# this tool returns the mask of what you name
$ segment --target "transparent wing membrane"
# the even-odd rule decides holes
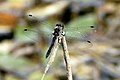
[[[28,18],[27,21],[28,19],[27,25],[28,26],[23,29],[23,34],[24,32],[25,38],[26,38],[30,40],[30,39],[35,42],[35,41],[39,41],[39,38],[44,36],[49,37],[50,36],[51,38],[50,34],[51,35],[53,29],[52,28],[54,27],[50,21],[46,20],[47,21],[43,21],[37,20],[39,19],[34,16],[30,14],[29,16],[28,14]]]
[[[77,42],[78,41],[80,41],[81,44],[77,46],[79,47],[82,48],[80,47],[85,48],[89,48],[93,46],[92,40],[91,42],[89,38],[89,37],[91,33],[96,32],[96,28],[94,25],[93,27],[95,19],[93,15],[88,15],[85,17],[79,17],[69,22],[65,27],[66,29],[65,28],[66,35],[68,39],[68,41],[71,40],[73,40]]]
[[[85,36],[90,33],[94,31],[95,29],[96,28],[92,25],[94,25],[95,19],[93,15],[87,15],[84,17],[79,17],[69,22],[66,26],[66,30],[67,36],[70,36],[75,38],[76,37],[83,38],[81,37]]]
[[[79,48],[80,46],[86,48],[92,47],[93,43],[89,40],[91,39],[88,39],[89,34],[92,34],[90,33],[95,32],[95,28],[93,25],[92,27],[90,23],[89,25],[89,21],[95,21],[93,20],[92,20],[91,16],[88,16],[88,20],[81,19],[79,18],[72,21],[67,24],[66,24],[65,28],[66,38],[67,36],[67,41],[73,40],[76,41],[82,41],[80,42],[84,44],[80,45],[79,44]],[[38,28],[28,28],[30,27],[24,28],[24,29],[23,31],[26,37],[27,38],[33,41],[38,41],[38,37],[43,36],[43,33],[45,37],[49,37],[49,39],[51,39],[52,31],[53,31],[55,26],[55,22],[49,21],[50,20],[46,20],[44,21],[37,21],[38,24],[40,24],[36,27]],[[34,20],[37,18],[31,15],[29,15],[30,19]],[[31,26],[32,23],[28,25],[29,26]],[[38,33],[42,33],[42,35],[40,34]],[[93,23],[95,22],[90,22]]]
[[[86,37],[90,34],[96,29],[94,27],[93,29],[93,25],[91,29],[91,26],[82,26],[81,28],[81,26],[78,28],[68,29],[66,30],[66,34],[69,38],[82,39]]]
[[[24,38],[28,41],[34,42],[38,42],[39,40],[38,39],[41,35],[40,33],[39,35],[39,30],[32,28],[24,28],[23,30]]]
[[[89,34],[94,31],[89,27],[88,26],[85,30],[85,27],[83,31],[81,27],[80,29],[82,30],[78,30],[79,28],[76,30],[72,29],[75,31],[69,31],[71,30],[67,31],[66,32],[67,37],[66,35],[67,38],[69,42],[71,39],[72,41],[77,42],[79,41],[81,43],[78,45],[79,49],[91,48],[93,45],[93,43],[90,39],[90,35]]]

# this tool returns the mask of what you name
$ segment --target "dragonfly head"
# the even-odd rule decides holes
[[[57,23],[56,26],[57,27],[63,30],[64,29],[64,25],[61,23]]]

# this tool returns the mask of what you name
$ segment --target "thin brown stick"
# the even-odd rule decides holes
[[[61,44],[63,49],[64,55],[64,59],[66,64],[67,76],[68,80],[73,80],[72,76],[72,72],[70,64],[70,59],[67,46],[66,39],[64,35],[62,38],[62,43]]]

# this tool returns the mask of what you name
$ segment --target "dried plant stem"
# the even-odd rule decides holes
[[[72,72],[70,64],[70,59],[67,46],[66,39],[64,35],[62,38],[62,43],[61,44],[63,49],[64,55],[64,59],[66,64],[67,76],[68,80],[73,80],[72,76]]]
[[[56,52],[58,48],[59,44],[58,41],[58,37],[57,40],[56,39],[55,44],[51,51],[51,55],[50,56],[46,67],[43,75],[42,76],[41,80],[43,80],[49,68],[54,60],[55,56],[56,56]]]
[[[65,36],[62,36],[61,46],[62,46],[64,54],[64,58],[66,65],[67,74],[68,80],[73,80],[72,75],[71,67],[70,64],[70,60],[68,52],[67,45],[66,41]],[[47,72],[52,63],[53,62],[56,55],[56,51],[57,51],[59,45],[58,41],[58,37],[55,42],[55,44],[53,48],[52,49],[51,54],[46,67],[43,75],[41,79],[42,80],[44,79],[45,75]]]

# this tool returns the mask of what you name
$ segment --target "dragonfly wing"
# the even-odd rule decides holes
[[[40,29],[45,35],[46,36],[52,33],[53,30],[55,25],[53,22],[49,21],[45,21],[41,23],[40,28]]]
[[[50,38],[50,33],[51,35],[53,28],[52,30],[53,26],[53,23],[49,21],[44,21],[40,23],[36,26],[35,28],[33,24],[32,26],[32,23],[26,26],[26,28],[22,29],[22,34],[24,34],[24,39],[29,40],[27,41],[38,42],[41,40],[39,40],[41,37],[46,38]]]
[[[27,17],[26,15],[26,23],[27,21],[26,26],[28,28],[32,27],[30,28],[35,28],[36,30],[31,29],[27,31],[24,31],[24,35],[25,33],[26,35],[30,40],[31,36],[32,35],[33,35],[35,33],[38,34],[39,37],[39,33],[43,34],[41,35],[43,38],[43,35],[49,37],[47,35],[52,33],[53,28],[52,30],[53,24],[53,22],[49,20],[45,19],[47,20],[39,20],[38,17],[35,16],[31,14],[30,13]],[[27,34],[29,31],[29,33],[33,33],[33,34],[29,35],[31,34]],[[32,38],[32,40],[36,39],[37,38]],[[33,37],[34,36],[32,36],[32,37]],[[44,36],[44,38],[45,38],[45,37]]]
[[[66,31],[67,36],[75,38],[83,38],[84,37],[91,32],[95,30],[95,27],[93,26],[95,21],[95,16],[93,15],[88,15],[84,17],[79,17],[73,20],[66,25],[66,29],[67,33]]]
[[[90,48],[94,45],[93,44],[91,40],[91,35],[90,37],[89,33],[83,33],[72,31],[74,32],[70,32],[66,33],[67,41],[70,42],[76,42],[74,43],[79,42],[80,43],[79,48],[81,49]]]
[[[84,40],[87,36],[88,38],[88,35],[92,33],[94,30],[94,29],[89,26],[80,26],[79,28],[75,28],[71,30],[67,30],[66,32],[66,36],[71,39],[73,38],[74,39],[83,39]]]
[[[46,54],[46,58],[48,58],[49,54],[50,56],[51,51],[54,46],[56,39],[56,37],[53,37],[51,44]]]
[[[88,35],[95,31],[95,27],[93,26],[95,21],[95,16],[93,15],[88,15],[84,17],[79,17],[75,19],[70,22],[65,26],[67,28],[65,28],[67,39],[68,37],[68,42],[70,40],[83,42],[85,45],[82,45],[83,48],[83,46],[87,46],[87,47],[92,45],[92,43],[89,38],[91,37]]]
[[[24,38],[26,41],[31,42],[36,42],[40,41],[40,37],[39,39],[40,35],[41,37],[40,30],[31,28],[24,28],[23,30]]]
[[[32,28],[25,27],[23,26],[19,26],[16,31],[16,37],[18,41],[23,42],[28,42],[26,43],[31,42],[33,42],[31,43],[38,41],[37,38],[38,38],[37,34],[38,36],[37,32],[38,31],[36,31]]]

